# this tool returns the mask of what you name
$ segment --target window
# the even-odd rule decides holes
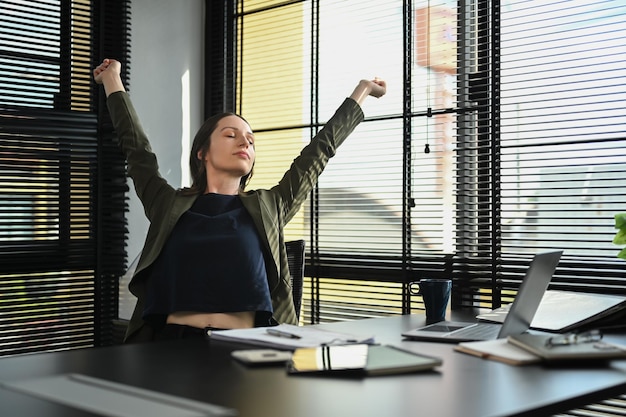
[[[608,2],[570,2],[566,8],[556,2],[538,5],[527,5],[505,2],[502,8],[500,91],[502,204],[503,246],[510,252],[532,252],[538,247],[562,247],[569,256],[612,259],[616,248],[610,245],[610,236],[615,233],[612,220],[613,215],[626,209],[626,152],[623,132],[626,125],[626,93],[623,88],[626,72],[623,63],[626,56],[623,46],[626,39],[620,28],[626,20],[623,1]]]
[[[28,2],[0,1],[0,220],[0,355],[4,355],[92,346],[106,339],[99,321],[116,302],[117,292],[107,289],[116,285],[116,271],[123,267],[124,205],[123,163],[118,162],[106,145],[99,145],[98,134],[107,132],[96,112],[97,96],[92,93],[91,72],[97,28],[90,0],[65,1],[48,0]],[[114,180],[104,185],[100,180],[100,173],[104,178],[119,176],[121,185]],[[121,251],[104,251],[104,237],[112,247],[122,247]],[[99,158],[107,162],[101,168]],[[106,16],[106,6],[100,10]]]
[[[559,248],[565,251],[551,288],[617,293],[625,291],[625,264],[615,257],[619,249],[612,244],[614,214],[626,210],[626,120],[624,87],[625,33],[617,28],[625,24],[624,1],[570,2],[413,1],[365,0],[360,2],[239,0],[234,17],[237,51],[236,104],[257,133],[258,158],[252,188],[274,185],[299,151],[331,115],[360,79],[381,76],[389,82],[389,92],[380,102],[369,98],[364,107],[366,118],[330,162],[299,218],[288,225],[288,236],[306,238],[308,250],[304,322],[315,322],[394,314],[421,308],[419,298],[411,300],[405,283],[425,277],[453,277],[453,305],[496,307],[511,301],[533,253]]]
[[[626,126],[623,61],[626,56],[622,47],[626,39],[619,29],[626,19],[623,1],[593,2],[522,2],[508,1],[496,6],[478,2],[475,14],[464,27],[467,46],[477,51],[463,66],[466,89],[462,92],[475,112],[465,111],[460,118],[456,149],[457,161],[457,224],[462,233],[457,239],[457,255],[461,259],[459,273],[474,275],[464,283],[463,304],[470,304],[483,297],[486,288],[494,294],[485,298],[491,303],[510,302],[530,255],[542,250],[563,249],[564,254],[550,288],[609,293],[623,293],[625,284],[624,263],[616,258],[618,248],[611,244],[615,233],[613,216],[626,208],[626,176],[624,130]],[[482,14],[489,18],[489,24],[477,17]]]

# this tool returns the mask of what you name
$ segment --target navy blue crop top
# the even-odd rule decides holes
[[[162,324],[168,314],[179,311],[208,312],[230,312],[253,311],[269,318],[273,312],[260,239],[250,216],[243,206],[238,196],[223,195],[210,193],[198,197],[191,208],[181,216],[152,268],[147,287],[146,302],[143,316],[146,320]]]

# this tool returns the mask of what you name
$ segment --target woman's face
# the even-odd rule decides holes
[[[209,148],[204,156],[205,165],[208,172],[216,172],[227,173],[233,176],[242,177],[249,173],[253,166],[255,158],[254,135],[250,127],[245,121],[238,117],[233,115],[229,115],[219,120],[211,136]]]

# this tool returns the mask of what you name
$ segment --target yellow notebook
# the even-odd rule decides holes
[[[541,362],[542,359],[538,356],[508,342],[506,338],[498,339],[485,341],[465,342],[459,343],[455,348],[456,351],[480,357],[486,359],[503,362],[512,365],[526,365]]]

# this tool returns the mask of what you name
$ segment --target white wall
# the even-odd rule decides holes
[[[131,52],[129,92],[159,162],[161,174],[175,187],[187,185],[189,149],[195,133],[203,122],[204,0],[175,1],[171,0],[131,0]],[[142,249],[148,226],[142,207],[134,192],[133,182],[129,180],[130,194],[128,219],[129,235],[127,250],[129,263],[133,261]],[[120,305],[120,317],[129,317],[135,302],[127,304],[122,301],[127,297],[121,296]],[[126,281],[120,283],[120,289],[126,290]]]

